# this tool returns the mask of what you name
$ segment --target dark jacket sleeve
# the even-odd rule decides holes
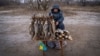
[[[61,14],[60,12],[58,22],[62,23],[64,19],[62,12]]]
[[[53,15],[50,11],[49,16],[53,16]]]

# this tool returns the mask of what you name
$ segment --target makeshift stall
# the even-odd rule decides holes
[[[40,43],[39,49],[43,51],[43,56],[46,56],[45,53],[47,50],[47,49],[46,45],[47,41],[59,41],[60,42],[61,50],[61,56],[64,56],[63,51],[63,43],[62,42],[64,41],[70,36],[68,32],[66,31],[61,32],[57,31],[56,32],[55,22],[52,16],[48,16],[44,15],[40,16],[34,15],[32,18],[30,28],[30,33],[32,37],[33,40],[37,40],[41,42]],[[51,56],[52,56],[52,55],[51,54]]]

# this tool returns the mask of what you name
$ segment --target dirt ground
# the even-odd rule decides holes
[[[12,14],[10,13],[14,11],[12,10],[8,10],[4,11],[0,11],[0,56],[42,56],[42,51],[39,51],[38,49],[38,45],[39,45],[38,41],[32,41],[30,36],[29,33],[29,28],[28,28],[30,23],[30,19],[32,15],[30,14],[22,14],[18,15],[20,14],[14,15],[16,14]],[[66,29],[70,31],[73,38],[73,41],[67,41],[68,43],[67,47],[64,50],[64,55],[67,56],[100,56],[100,13],[93,12],[77,11],[71,11],[77,14],[76,15],[70,16],[66,16],[64,22]],[[58,50],[49,49],[46,53],[46,56],[60,56],[60,51]]]

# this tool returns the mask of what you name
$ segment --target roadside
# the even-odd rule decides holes
[[[17,9],[15,10],[10,10],[10,11],[8,10],[0,11],[0,56],[2,55],[3,56],[41,56],[42,54],[42,52],[38,50],[38,43],[37,41],[33,41],[30,36],[29,33],[29,26],[31,21],[30,20],[31,17],[33,12],[28,14],[28,13],[25,9],[25,11],[21,9],[22,10],[17,10]],[[74,40],[72,41],[68,41],[68,45],[67,46],[64,50],[65,52],[65,56],[100,56],[100,33],[99,35],[100,31],[100,13],[93,12],[81,11],[71,11],[71,12],[76,14],[74,15],[69,15],[71,16],[65,15],[65,18],[64,23],[66,27],[67,28],[65,29],[70,31],[72,36]],[[60,51],[49,49],[46,53],[47,56],[60,56]],[[16,11],[13,13],[11,12]]]

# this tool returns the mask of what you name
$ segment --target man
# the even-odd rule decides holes
[[[54,21],[56,22],[56,31],[57,29],[64,30],[65,30],[65,27],[63,23],[64,19],[64,18],[61,11],[59,7],[59,5],[55,4],[52,8],[50,13],[49,14],[49,15],[54,17]],[[61,49],[61,47],[59,41],[48,41],[47,44],[49,47],[57,49]],[[68,42],[63,41],[64,45]]]

